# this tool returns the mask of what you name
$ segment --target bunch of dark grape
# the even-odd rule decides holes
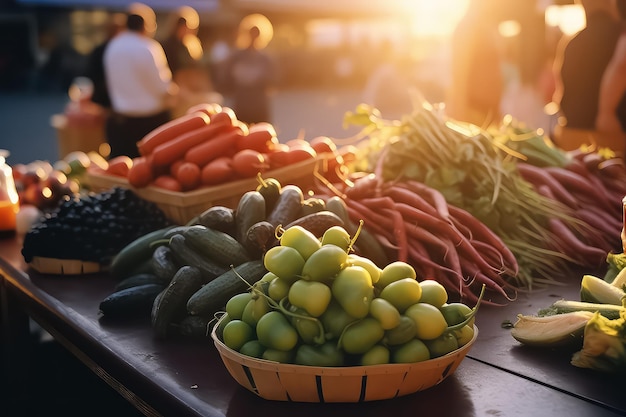
[[[45,214],[40,221],[33,226],[25,236],[22,250],[22,254],[26,262],[30,262],[34,256],[48,258],[69,259],[96,262],[107,266],[113,257],[125,246],[137,238],[155,230],[171,225],[170,221],[156,204],[139,197],[132,190],[119,187],[115,187],[109,190],[98,193],[79,194],[66,198],[60,202],[57,208]]]

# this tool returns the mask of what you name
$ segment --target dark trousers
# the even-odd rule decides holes
[[[124,155],[134,158],[139,156],[137,142],[143,138],[148,133],[171,120],[172,116],[169,110],[154,115],[142,117],[131,117],[122,115],[114,112],[109,115],[106,122],[105,131],[107,141],[111,149],[109,159],[119,156]]]

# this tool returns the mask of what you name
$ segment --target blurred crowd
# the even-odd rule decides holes
[[[618,9],[626,0],[572,0],[585,10],[586,29],[572,36],[564,33],[556,26],[548,26],[535,6],[506,11],[513,3],[496,0],[468,0],[467,10],[445,44],[431,38],[422,42],[406,38],[403,43],[391,38],[363,38],[346,42],[348,30],[342,34],[344,43],[334,47],[314,47],[304,38],[305,24],[296,32],[282,31],[278,39],[272,39],[272,23],[260,14],[256,25],[249,23],[248,16],[231,27],[215,27],[215,21],[202,26],[201,15],[189,7],[181,7],[159,17],[158,31],[148,35],[162,47],[178,98],[171,116],[176,116],[195,103],[208,100],[239,108],[241,118],[252,122],[273,119],[268,101],[275,89],[295,87],[361,90],[364,102],[379,108],[387,118],[397,118],[411,111],[423,99],[444,104],[449,116],[482,126],[499,121],[506,113],[534,128],[540,128],[549,133],[562,132],[564,127],[597,132],[596,119],[601,97],[601,85],[605,85],[602,96],[606,107],[615,101],[607,93],[619,90],[605,87],[620,82],[616,75],[620,73],[617,58],[609,65],[614,50],[619,51],[619,37],[623,20]],[[89,48],[88,54],[78,52],[71,36],[56,36],[53,31],[40,31],[37,52],[33,58],[21,52],[21,70],[14,73],[20,82],[7,82],[0,89],[20,85],[39,92],[66,92],[78,76],[88,77],[93,83],[93,101],[108,109],[111,105],[105,93],[101,61],[104,49],[109,41],[125,30],[125,13],[109,13],[106,24],[101,24],[102,42]],[[601,117],[599,128],[615,130],[616,121]],[[506,33],[506,24],[518,19],[517,31]],[[606,67],[613,75],[601,79]],[[569,103],[576,103],[580,109],[574,110]]]

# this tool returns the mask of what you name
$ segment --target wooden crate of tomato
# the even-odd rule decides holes
[[[258,176],[273,177],[286,184],[290,183],[306,188],[313,184],[316,170],[328,170],[328,160],[336,157],[320,147],[320,152],[309,142],[297,139],[283,143],[279,142],[274,127],[269,123],[260,123],[249,126],[238,120],[231,109],[212,104],[206,104],[192,107],[189,112],[155,129],[138,142],[139,157],[133,158],[122,156],[109,160],[106,170],[90,169],[84,181],[87,186],[95,191],[117,186],[133,188],[141,197],[157,203],[171,220],[183,224],[205,209],[214,205],[235,206],[243,193],[256,188],[259,182]]]

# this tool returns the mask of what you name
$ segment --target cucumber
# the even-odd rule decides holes
[[[136,272],[136,266],[142,262],[150,259],[154,250],[153,242],[163,239],[166,234],[173,226],[169,226],[148,233],[134,240],[121,249],[113,258],[109,267],[109,271],[112,276],[118,279],[122,279],[127,277]]]
[[[389,264],[391,260],[377,238],[368,231],[366,227],[362,227],[355,243],[355,252],[373,261],[378,266],[382,268]],[[358,227],[350,218],[348,214],[346,204],[344,200],[337,196],[333,196],[326,200],[326,209],[338,215],[344,222],[344,227],[352,237],[356,234]]]
[[[324,232],[331,227],[336,226],[344,226],[344,223],[342,219],[334,213],[328,210],[324,210],[313,213],[300,217],[283,227],[287,229],[292,226],[298,225],[309,231],[319,238],[323,236]]]
[[[178,326],[179,334],[184,337],[199,341],[204,340],[210,340],[212,327],[216,322],[215,318],[211,316],[196,316],[188,315],[181,320]]]
[[[282,187],[280,195],[272,210],[268,215],[266,220],[275,227],[282,225],[283,227],[298,218],[304,202],[304,196],[301,188],[296,185],[290,184]]]
[[[220,309],[223,309],[230,298],[235,295],[248,290],[252,285],[258,281],[268,272],[264,265],[262,260],[253,260],[242,264],[228,271],[204,285],[190,297],[187,303],[187,312],[192,315],[211,316]]]
[[[160,292],[164,290],[165,286],[161,284],[153,283],[144,284],[122,289],[114,292],[101,301],[99,305],[100,312],[107,318],[122,319],[127,319],[133,317],[150,316],[151,308],[155,299]]]
[[[278,179],[274,178],[268,178],[264,179],[260,174],[257,178],[259,182],[259,184],[256,189],[263,197],[265,202],[266,210],[266,214],[271,212],[279,197],[282,189],[282,185]]]
[[[248,191],[241,196],[235,211],[235,237],[237,241],[244,242],[248,230],[253,224],[266,219],[266,203],[264,198],[260,192],[256,191]]]
[[[193,266],[199,269],[204,277],[205,283],[211,280],[227,271],[229,268],[218,264],[205,255],[200,253],[186,242],[186,238],[180,234],[176,234],[170,238],[168,247],[172,250],[173,257],[181,265]]]
[[[198,226],[186,230],[183,234],[188,245],[195,249],[201,254],[205,255],[210,258],[218,264],[225,266],[236,265],[249,261],[250,257],[242,244],[229,234],[203,226]]]
[[[171,280],[181,265],[174,258],[171,248],[167,245],[161,245],[154,249],[154,251],[151,260],[152,273],[161,281],[167,285]]]
[[[199,215],[195,223],[233,235],[235,228],[235,211],[231,208],[223,206],[212,206]]]
[[[173,326],[179,322],[187,315],[186,306],[188,299],[203,286],[203,275],[199,269],[193,266],[184,265],[178,270],[167,287],[154,299],[151,312],[151,322],[156,337],[162,339],[166,338],[171,334]]]
[[[128,277],[117,283],[115,287],[114,286],[114,291],[118,291],[129,288],[147,284],[160,284],[163,288],[169,283],[162,280],[154,274],[150,273],[139,273]]]
[[[275,236],[275,229],[273,225],[266,221],[261,221],[250,226],[242,243],[245,248],[246,248],[247,252],[255,256],[260,256],[271,247],[275,246],[278,241]]]

